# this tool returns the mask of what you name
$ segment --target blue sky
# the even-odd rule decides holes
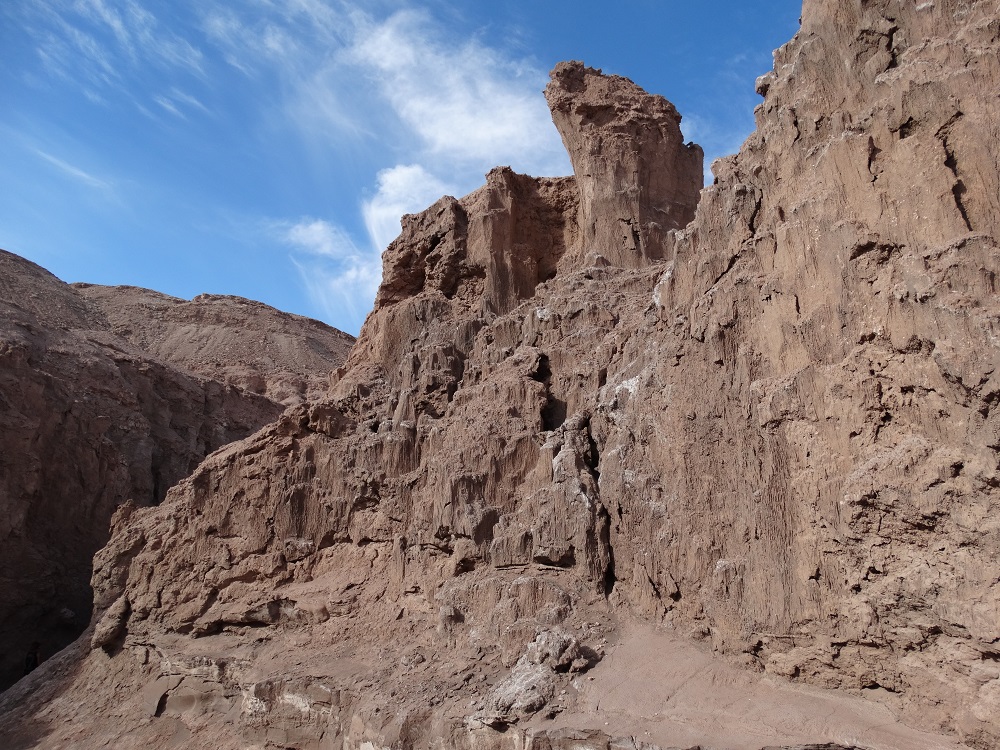
[[[501,163],[534,175],[569,174],[569,164],[541,94],[549,71],[559,60],[574,59],[629,78],[674,102],[682,114],[685,136],[704,146],[707,161],[736,150],[753,128],[754,79],[771,68],[771,51],[791,38],[798,26],[801,0],[624,0],[618,3],[559,0],[423,0],[228,0],[3,0],[0,14],[0,247],[27,257],[67,281],[137,285],[188,298],[203,292],[243,295],[356,332],[370,308],[381,273],[380,252],[399,231],[399,215],[424,208],[443,194],[462,195],[482,185],[484,172]]]

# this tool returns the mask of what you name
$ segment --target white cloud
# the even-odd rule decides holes
[[[351,258],[361,254],[348,233],[341,228],[321,219],[306,219],[287,227],[284,233],[284,239],[292,245],[312,254],[340,259]]]
[[[374,196],[363,203],[362,212],[366,228],[374,249],[381,251],[400,233],[400,220],[403,214],[419,212],[450,191],[448,187],[419,164],[398,165],[381,171],[377,175],[377,190]]]
[[[396,166],[379,172],[376,179],[377,189],[374,195],[362,203],[362,212],[369,239],[368,246],[360,247],[345,229],[323,219],[308,217],[296,222],[271,222],[267,228],[271,235],[297,252],[292,259],[313,305],[329,320],[356,333],[373,303],[382,275],[381,252],[400,233],[400,216],[424,209],[449,191],[444,183],[418,164]]]
[[[50,164],[58,168],[61,172],[90,187],[105,190],[111,189],[112,185],[107,181],[99,178],[69,163],[51,155],[39,149],[33,149],[34,153]]]
[[[379,172],[376,179],[377,189],[374,195],[362,203],[362,213],[369,240],[368,246],[360,247],[345,229],[323,219],[308,217],[296,222],[271,222],[267,228],[272,236],[297,252],[292,259],[313,305],[329,320],[356,333],[373,304],[382,276],[381,253],[400,232],[400,216],[423,210],[449,191],[446,185],[419,164],[396,166]]]
[[[541,93],[546,81],[545,73],[473,40],[462,43],[445,37],[442,29],[434,26],[425,12],[400,11],[379,24],[363,19],[344,58],[360,67],[362,74],[376,81],[379,91],[403,123],[416,135],[427,156],[482,171],[498,164],[508,164],[517,169],[539,173],[568,173],[569,163]]]
[[[402,10],[380,18],[359,3],[332,4],[316,0],[291,0],[286,3],[234,8],[211,6],[202,18],[202,28],[228,64],[251,77],[271,75],[277,79],[277,107],[309,139],[325,139],[329,147],[340,137],[372,136],[372,142],[393,143],[398,160],[448,166],[466,173],[459,182],[466,183],[470,172],[478,182],[486,170],[501,163],[533,174],[568,174],[570,165],[541,94],[547,79],[545,71],[475,40],[459,38],[426,11]]]
[[[377,251],[359,249],[344,229],[322,219],[305,218],[296,223],[274,222],[270,226],[271,233],[287,246],[299,251],[291,257],[312,304],[327,320],[336,321],[336,325],[356,333],[373,303],[381,278],[381,257]]]

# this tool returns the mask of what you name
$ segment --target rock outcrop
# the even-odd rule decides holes
[[[139,506],[159,504],[170,487],[188,474],[213,450],[246,436],[280,416],[284,405],[232,383],[215,371],[198,376],[188,362],[199,356],[212,362],[253,347],[263,327],[292,341],[314,337],[313,360],[280,356],[247,365],[266,385],[256,389],[274,396],[273,382],[302,394],[344,359],[344,333],[319,331],[322,324],[292,318],[260,305],[222,298],[187,303],[143,290],[68,286],[32,263],[0,251],[0,570],[0,686],[6,687],[21,676],[24,657],[33,641],[41,641],[46,657],[76,638],[89,622],[93,595],[89,584],[92,556],[106,543],[112,511],[127,499]],[[130,308],[132,342],[117,334],[114,314],[122,308]],[[201,344],[196,350],[182,346],[184,338]],[[198,319],[213,317],[199,328]]]
[[[73,288],[104,315],[112,332],[149,354],[173,366],[264,397],[287,406],[323,394],[329,386],[329,374],[344,362],[354,342],[353,337],[319,321],[282,312],[264,304],[234,296],[202,294],[189,301],[134,287],[114,287],[77,283]]]
[[[580,196],[581,249],[587,254],[585,265],[606,262],[616,266],[635,267],[649,261],[663,259],[666,252],[665,240],[669,230],[684,228],[694,217],[702,184],[703,150],[694,143],[684,144],[680,128],[681,118],[672,104],[661,96],[647,94],[632,82],[617,76],[607,76],[578,62],[561,63],[554,69],[545,94],[556,126],[569,153]]]
[[[376,307],[327,395],[292,408],[264,429],[211,455],[155,509],[122,509],[94,568],[94,630],[70,650],[0,699],[0,709],[15,740],[134,747],[187,741],[218,747],[664,748],[677,745],[658,712],[620,733],[574,722],[621,722],[586,689],[627,646],[628,621],[636,619],[696,640],[752,671],[838,690],[856,702],[811,725],[805,712],[723,737],[706,725],[715,747],[993,748],[1000,742],[1000,489],[996,403],[1000,171],[996,156],[1000,28],[995,2],[806,1],[800,33],[775,54],[775,70],[758,81],[757,129],[738,155],[720,161],[691,218],[701,174],[698,149],[681,143],[674,108],[625,81],[572,63],[557,67],[547,95],[577,173],[574,178],[537,180],[497,168],[480,190],[403,219],[403,235],[388,248]],[[661,690],[637,662],[614,679]],[[65,724],[84,700],[93,721]],[[651,702],[677,711],[679,689]]]

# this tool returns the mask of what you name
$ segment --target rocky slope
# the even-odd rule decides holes
[[[377,306],[328,396],[294,408],[257,434],[211,455],[155,509],[121,512],[94,569],[95,617],[89,636],[0,699],[11,742],[133,747],[192,742],[219,747],[635,748],[701,742],[708,747],[755,748],[815,742],[866,748],[995,747],[1000,741],[1000,605],[996,326],[1000,180],[997,158],[1000,22],[994,2],[806,1],[799,35],[775,54],[775,70],[758,81],[757,130],[738,155],[714,164],[715,184],[699,193],[698,150],[681,142],[674,108],[625,81],[572,63],[557,66],[546,94],[577,173],[575,178],[535,179],[497,168],[479,191],[404,219],[403,235],[387,249]],[[852,708],[804,709],[741,731],[703,720],[704,735],[682,738],[654,706],[675,717],[714,698],[665,687],[676,655],[652,637],[633,642],[634,619],[698,641],[752,671],[866,698]],[[67,725],[84,702],[90,718]]]
[[[165,342],[204,337],[195,353],[208,360],[242,352],[267,330],[293,341],[309,338],[317,342],[312,358],[279,356],[247,365],[264,386],[255,390],[274,396],[272,384],[301,393],[328,379],[328,371],[344,360],[346,335],[310,321],[298,320],[261,306],[221,297],[187,303],[143,290],[68,286],[32,263],[0,250],[0,536],[0,686],[6,687],[20,676],[30,642],[40,640],[46,657],[76,638],[89,622],[93,595],[89,585],[92,555],[106,543],[112,511],[127,499],[140,506],[160,503],[169,487],[187,475],[213,450],[246,436],[280,416],[283,404],[234,384],[219,372],[195,375],[190,350],[178,345],[165,352]],[[124,339],[114,314],[128,307],[133,323],[129,333],[154,331],[154,335]],[[135,299],[157,302],[137,314]],[[181,307],[184,317],[168,313]],[[211,315],[211,325],[197,323]]]
[[[343,363],[355,338],[319,321],[282,312],[261,303],[233,296],[202,294],[189,301],[134,287],[113,287],[74,283],[73,288],[106,317],[112,332],[144,351],[174,366],[288,405],[321,395],[329,386],[329,374]]]

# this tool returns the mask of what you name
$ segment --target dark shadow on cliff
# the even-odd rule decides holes
[[[91,628],[87,628],[81,636],[64,649],[40,664],[34,671],[17,681],[0,695],[0,748],[7,750],[24,750],[46,746],[44,742],[54,729],[52,722],[38,717],[44,709],[74,685],[84,660],[89,652]]]

